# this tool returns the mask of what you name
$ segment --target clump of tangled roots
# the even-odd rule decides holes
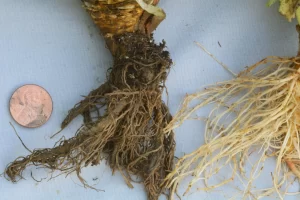
[[[163,191],[162,182],[171,170],[172,172],[175,144],[173,131],[167,134],[163,131],[172,118],[167,107],[161,100],[165,81],[172,62],[165,48],[165,43],[155,44],[152,38],[140,33],[125,33],[113,37],[115,51],[114,64],[110,71],[107,82],[91,93],[71,110],[62,124],[63,129],[76,117],[81,114],[84,116],[84,125],[73,138],[61,141],[53,148],[35,150],[28,157],[19,157],[6,168],[5,174],[7,178],[14,182],[22,178],[22,172],[30,165],[46,167],[52,170],[59,170],[65,173],[76,172],[82,183],[87,186],[80,174],[82,168],[99,164],[105,154],[112,170],[120,170],[127,184],[131,187],[131,175],[136,175],[141,178],[148,194],[148,199],[156,200]],[[106,112],[102,115],[99,110],[105,106]]]
[[[182,124],[186,119],[191,118],[193,113],[204,107],[211,106],[209,114],[203,118],[206,124],[204,133],[205,143],[195,151],[180,158],[174,170],[169,174],[164,183],[168,187],[173,188],[173,193],[181,181],[189,176],[193,176],[186,189],[185,195],[200,180],[204,181],[205,186],[199,190],[209,191],[229,183],[235,179],[241,181],[242,199],[260,199],[275,193],[283,200],[292,181],[288,179],[291,172],[300,180],[300,139],[299,135],[300,121],[300,53],[295,57],[285,58],[272,56],[264,59],[243,71],[234,79],[215,84],[198,93],[187,95],[179,111],[165,130],[172,130]],[[264,189],[255,188],[254,183],[263,171],[266,158],[274,157],[276,161],[272,175],[273,187]],[[220,176],[220,171],[224,169],[229,176],[211,184],[213,178]],[[257,161],[251,162],[249,157],[252,152],[258,153]],[[296,26],[299,33],[300,27]]]

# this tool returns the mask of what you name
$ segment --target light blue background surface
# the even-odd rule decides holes
[[[13,132],[8,122],[12,121],[24,142],[30,149],[54,146],[56,139],[52,140],[48,137],[58,130],[61,122],[71,107],[83,98],[79,95],[85,95],[105,81],[106,70],[111,66],[111,57],[88,14],[81,7],[81,2],[77,0],[1,0],[0,13],[0,103],[0,172],[4,171],[7,164],[20,155],[28,155]],[[230,78],[229,74],[192,42],[197,41],[201,43],[220,60],[225,63],[235,72],[239,72],[246,66],[252,64],[268,55],[292,56],[296,54],[297,48],[297,36],[294,24],[286,22],[278,13],[276,8],[266,8],[264,0],[229,0],[225,1],[215,0],[162,0],[160,6],[164,8],[167,14],[167,18],[154,34],[157,41],[165,39],[175,64],[169,76],[167,83],[169,95],[169,105],[172,113],[176,112],[180,102],[186,93],[194,92],[200,89],[205,85]],[[107,192],[99,192],[85,189],[75,184],[79,182],[74,175],[66,179],[62,176],[48,182],[35,183],[30,177],[30,171],[34,170],[34,176],[38,179],[45,177],[46,173],[42,170],[37,171],[32,168],[26,170],[24,174],[28,181],[21,180],[18,184],[13,184],[0,177],[0,200],[7,200],[17,199],[34,200],[66,199],[79,200],[85,199],[138,200],[146,199],[142,186],[135,184],[135,189],[129,189],[118,172],[114,177],[107,165],[103,164],[83,170],[84,177],[90,184],[97,183],[96,187]],[[54,111],[50,120],[42,128],[32,129],[23,128],[15,124],[9,114],[8,105],[9,99],[14,90],[20,86],[27,83],[32,83],[40,85],[47,89],[52,96],[54,103]],[[176,136],[177,146],[176,155],[181,156],[196,149],[203,142],[202,131],[203,125],[198,122],[187,122],[176,130]],[[222,192],[211,193],[197,192],[182,199],[228,199],[228,193],[225,188]],[[61,134],[71,138],[81,123],[80,116]],[[267,173],[265,181],[258,183],[268,185],[271,177]],[[95,176],[99,179],[99,183],[94,181]],[[298,199],[299,197],[285,198],[287,199]],[[218,40],[222,46],[218,46]],[[180,194],[184,193],[181,188]]]

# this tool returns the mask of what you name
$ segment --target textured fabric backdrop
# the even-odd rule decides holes
[[[23,147],[15,135],[9,122],[13,122],[24,142],[30,149],[46,147],[52,147],[57,139],[50,140],[49,136],[59,130],[60,123],[72,106],[83,98],[81,97],[104,82],[107,69],[111,66],[111,56],[105,46],[97,28],[82,8],[80,0],[15,0],[1,0],[0,13],[0,107],[0,172],[4,171],[7,164],[20,155],[27,155],[27,151]],[[154,34],[158,42],[165,38],[175,64],[169,76],[167,83],[169,95],[169,104],[172,114],[176,112],[180,102],[186,93],[194,92],[202,88],[206,85],[231,78],[229,74],[205,53],[195,45],[194,41],[200,42],[220,60],[230,67],[233,71],[238,72],[246,66],[254,63],[268,55],[292,56],[296,54],[297,48],[297,36],[294,24],[286,22],[279,14],[276,8],[265,8],[266,0],[229,0],[225,1],[215,0],[162,0],[160,6],[164,8],[167,14],[167,18]],[[30,171],[33,170],[35,179],[45,178],[47,174],[43,170],[27,169],[24,175],[27,179],[21,181],[17,184],[13,184],[0,177],[0,200],[18,199],[31,200],[69,199],[76,200],[90,199],[131,200],[147,200],[142,186],[135,184],[135,189],[129,189],[118,172],[112,177],[111,172],[104,162],[100,166],[90,167],[82,171],[89,184],[98,184],[94,186],[107,192],[99,192],[82,188],[76,176],[72,175],[66,179],[61,176],[50,181],[34,182],[30,176]],[[20,86],[27,83],[32,83],[40,85],[47,89],[52,96],[54,103],[54,109],[51,119],[42,127],[35,129],[28,129],[18,126],[12,119],[9,113],[8,105],[10,97],[14,90]],[[176,130],[176,136],[177,146],[176,155],[181,156],[194,150],[203,143],[203,124],[198,121],[189,121]],[[227,199],[234,194],[233,183],[228,186],[214,193],[197,192],[183,198],[191,200],[202,199]],[[78,117],[60,136],[71,137],[79,127],[82,119]],[[268,171],[261,180],[256,183],[260,186],[271,186],[271,177]],[[272,170],[275,162],[271,160],[266,170]],[[285,198],[296,199],[300,196]],[[184,190],[180,188],[179,193],[182,194]]]

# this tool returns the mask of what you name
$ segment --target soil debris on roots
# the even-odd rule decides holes
[[[26,157],[20,157],[8,165],[5,174],[8,179],[15,182],[22,178],[22,172],[30,165],[48,168],[52,170],[59,170],[67,174],[75,172],[84,186],[90,187],[80,175],[83,167],[98,165],[104,157],[113,171],[120,170],[128,186],[133,188],[131,175],[137,175],[142,181],[145,186],[149,200],[157,199],[161,193],[165,192],[161,183],[172,169],[173,165],[175,145],[174,136],[172,130],[167,134],[163,131],[172,118],[167,107],[161,99],[165,86],[165,82],[172,63],[168,53],[165,49],[165,43],[155,44],[153,38],[140,32],[116,35],[112,38],[115,48],[114,63],[109,73],[107,82],[91,93],[71,110],[62,124],[63,129],[78,115],[84,115],[84,124],[72,138],[61,140],[54,148],[38,149]],[[98,112],[102,108],[106,108],[104,113]]]

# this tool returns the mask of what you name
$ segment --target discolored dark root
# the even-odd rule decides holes
[[[172,62],[166,49],[164,42],[158,45],[154,43],[153,38],[140,33],[127,33],[113,37],[114,59],[114,64],[109,74],[107,82],[91,93],[71,110],[62,124],[63,129],[77,116],[83,114],[85,124],[73,138],[61,141],[55,148],[36,150],[29,156],[19,158],[10,164],[6,170],[6,175],[10,180],[15,181],[22,177],[23,170],[30,165],[43,166],[53,170],[60,170],[66,173],[76,172],[83,184],[87,186],[84,179],[80,177],[81,168],[99,164],[105,153],[112,170],[120,170],[127,184],[131,187],[131,175],[138,175],[144,184],[148,194],[148,200],[157,199],[164,190],[161,186],[164,179],[172,169],[174,156],[175,144],[173,131],[166,135],[163,130],[171,120],[171,116],[166,105],[162,102],[161,98],[166,78]],[[107,108],[104,114],[100,113],[99,108]]]

